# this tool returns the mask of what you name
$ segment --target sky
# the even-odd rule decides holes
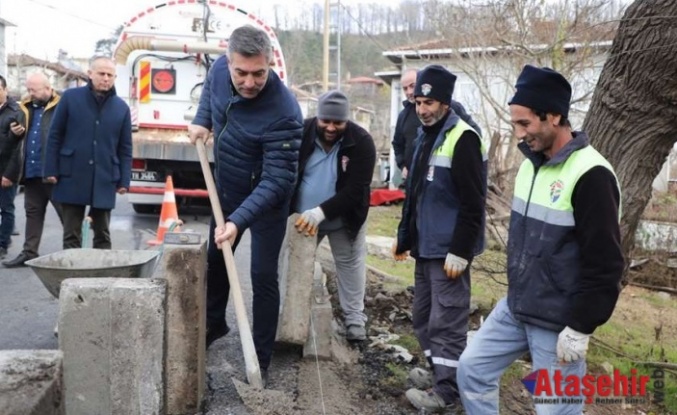
[[[0,0],[0,17],[16,25],[6,30],[6,53],[26,53],[34,57],[53,61],[57,58],[59,48],[67,51],[69,56],[77,58],[90,58],[93,54],[96,41],[108,37],[117,27],[148,6],[152,6],[166,2],[166,0]],[[321,0],[290,1],[262,0],[219,0],[260,16],[272,25],[272,9],[274,5],[280,4],[293,10],[314,3],[324,4]],[[369,0],[368,3],[393,4],[393,0]],[[342,4],[350,6],[361,2],[356,0],[342,0]]]

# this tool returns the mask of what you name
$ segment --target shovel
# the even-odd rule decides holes
[[[262,389],[263,387],[260,368],[246,311],[242,293],[230,242],[226,241],[222,245],[222,250],[226,267],[239,331],[245,363],[247,379],[250,385],[256,388]],[[208,192],[211,206],[215,221],[217,226],[223,226],[225,222],[214,180],[211,171],[203,139],[197,139],[196,146],[202,170]]]

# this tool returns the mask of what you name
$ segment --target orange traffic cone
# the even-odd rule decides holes
[[[178,217],[178,215],[176,203],[172,178],[171,176],[167,176],[163,201],[156,239],[146,242],[150,245],[161,245],[163,242],[165,233],[173,226],[179,226],[182,224]]]

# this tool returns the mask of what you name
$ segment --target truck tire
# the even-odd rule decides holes
[[[154,213],[158,210],[160,206],[159,205],[149,204],[132,204],[133,209],[136,213],[143,214],[150,214]]]

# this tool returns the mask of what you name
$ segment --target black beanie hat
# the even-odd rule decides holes
[[[418,72],[414,92],[414,97],[425,97],[434,99],[445,104],[450,105],[455,83],[457,77],[445,68],[439,65],[429,65]]]
[[[540,68],[530,65],[525,65],[516,82],[516,90],[515,94],[509,102],[509,105],[515,104],[523,106],[531,109],[537,111],[562,115],[564,118],[568,118],[572,89],[568,81],[559,73],[547,67]]]

